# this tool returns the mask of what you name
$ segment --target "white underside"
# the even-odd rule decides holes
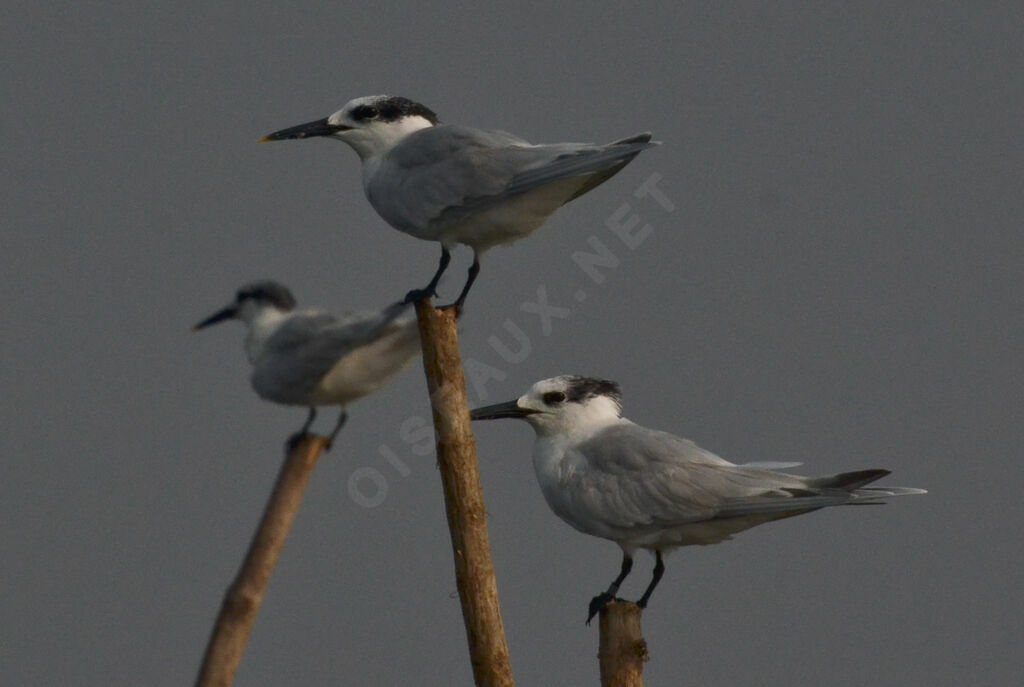
[[[786,514],[774,513],[752,516],[705,521],[657,531],[646,535],[632,534],[618,538],[613,538],[623,550],[630,554],[640,548],[665,552],[678,547],[694,545],[712,545],[730,539],[732,535],[754,527],[786,516]]]
[[[333,404],[344,405],[378,390],[392,377],[406,367],[420,347],[417,323],[412,321],[404,327],[350,353],[338,362],[312,391],[308,405],[326,405]]]

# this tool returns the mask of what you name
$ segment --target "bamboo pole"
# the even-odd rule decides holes
[[[232,683],[271,575],[301,502],[307,482],[320,455],[327,445],[327,438],[315,435],[307,435],[288,452],[262,517],[237,576],[226,593],[208,643],[196,682],[196,687],[228,687]]]
[[[609,603],[601,609],[599,619],[599,659],[601,687],[643,687],[643,663],[649,660],[646,643],[642,636],[641,625],[642,609],[634,603],[616,600]]]
[[[423,349],[423,357],[434,422],[439,471],[441,476],[448,523],[453,548],[456,582],[461,603],[475,683],[479,687],[511,687],[514,683],[502,620],[486,522],[486,513],[479,476],[474,435],[471,428],[457,334],[457,316],[454,309],[435,310],[427,298],[415,303]]]

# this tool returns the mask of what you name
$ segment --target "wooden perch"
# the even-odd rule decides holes
[[[502,620],[486,522],[486,513],[479,477],[474,436],[472,432],[465,390],[465,382],[458,344],[455,309],[435,310],[428,299],[417,301],[416,308],[423,349],[423,358],[434,423],[438,462],[454,556],[456,581],[462,609],[476,687],[510,687],[514,684]]]
[[[601,687],[643,687],[643,663],[649,659],[646,643],[642,636],[641,625],[642,609],[634,603],[618,600],[609,603],[600,610],[599,623],[599,658]]]
[[[320,455],[327,445],[327,438],[308,434],[289,451],[280,471],[272,493],[238,574],[225,595],[207,647],[196,683],[196,687],[228,687],[232,683],[271,575],[300,505],[307,482]]]

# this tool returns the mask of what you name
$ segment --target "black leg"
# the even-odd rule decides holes
[[[413,303],[422,299],[436,296],[436,288],[451,259],[451,254],[447,247],[442,245],[442,252],[438,269],[427,286],[422,289],[415,289],[407,293],[403,303]]]
[[[315,407],[310,407],[308,416],[306,421],[298,433],[301,435],[307,434],[314,421],[316,417],[316,411]]]
[[[659,582],[664,572],[665,568],[663,561],[661,552],[656,550],[656,563],[653,572],[652,580],[642,596],[636,603],[641,608],[645,608],[654,589]]]
[[[631,570],[633,562],[632,558],[624,552],[620,572],[618,576],[611,584],[607,590],[596,596],[591,600],[588,610],[588,615],[586,623],[589,625],[594,616],[598,614],[603,607],[614,600],[616,594],[620,586]]]
[[[299,431],[289,437],[286,443],[286,448],[290,451],[295,448],[302,439],[306,436],[316,417],[316,411],[315,407],[310,407],[308,416],[306,421]]]
[[[327,446],[327,450],[330,450],[334,440],[343,427],[347,419],[347,414],[346,409],[342,408],[336,424],[328,438]]]
[[[455,308],[457,312],[460,311],[471,287],[478,275],[480,270],[479,256],[474,251],[474,260],[468,271],[468,278],[460,294],[455,302],[445,306],[441,306],[441,309]]]

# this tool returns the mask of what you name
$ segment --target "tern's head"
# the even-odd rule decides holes
[[[587,377],[565,375],[539,381],[532,386],[528,392],[516,400],[476,409],[471,412],[471,419],[476,420],[507,418],[520,418],[530,423],[539,435],[547,435],[576,432],[617,422],[621,416],[622,400],[619,385],[615,382]]]
[[[289,312],[295,308],[296,302],[290,291],[280,283],[270,280],[261,280],[247,284],[238,290],[233,302],[194,326],[193,331],[230,319],[237,319],[249,324],[261,313],[272,311],[280,313]]]
[[[423,105],[403,97],[383,95],[376,95],[357,98],[349,102],[340,110],[326,118],[281,130],[264,137],[261,141],[271,141],[325,136],[348,143],[364,160],[384,153],[406,136],[412,132],[439,124],[435,113]]]

